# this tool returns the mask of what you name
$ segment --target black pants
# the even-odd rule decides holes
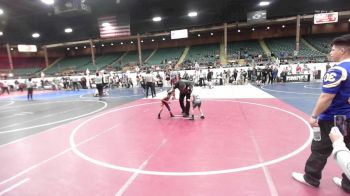
[[[96,87],[98,91],[99,97],[102,97],[103,95],[103,84],[96,84]]]
[[[272,84],[273,82],[273,77],[271,76],[269,76],[269,83]]]
[[[146,91],[146,99],[148,96],[149,87],[151,90],[152,97],[156,95],[152,94],[154,93],[152,88],[155,88],[153,87],[152,86],[152,82],[146,82],[146,87],[145,85]]]
[[[284,82],[286,82],[286,76],[282,76],[283,83]]]
[[[180,93],[179,100],[182,111],[182,113],[186,113],[184,114],[189,115],[190,103],[190,102],[186,100],[190,99],[191,93],[185,93],[187,94]],[[184,105],[184,101],[186,101],[186,106]]]
[[[27,88],[27,97],[28,101],[30,98],[32,101],[33,97],[33,88]]]
[[[312,152],[307,161],[305,167],[305,173],[304,178],[308,183],[317,187],[319,186],[322,175],[322,171],[326,164],[328,158],[331,154],[333,149],[331,139],[330,141],[329,134],[331,129],[334,125],[334,122],[330,121],[321,121],[320,119],[319,123],[321,131],[321,141],[312,141],[311,148]],[[343,178],[342,183],[342,187],[345,191],[350,192],[350,181],[343,172],[342,176]],[[344,141],[349,149],[350,143],[349,136],[345,136]]]
[[[77,82],[73,82],[73,89],[74,91],[77,90],[79,91],[79,87]]]
[[[205,86],[205,83],[204,78],[200,78],[199,81],[199,83],[200,87]]]
[[[156,95],[155,86],[155,82],[152,82],[151,87],[152,97],[155,97]]]

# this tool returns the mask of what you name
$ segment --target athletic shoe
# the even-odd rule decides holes
[[[305,181],[304,176],[304,174],[296,172],[293,172],[292,175],[293,178],[297,181],[306,185],[313,187],[316,187],[312,185]]]
[[[183,114],[183,117],[189,117],[189,114],[185,114],[187,113]]]
[[[205,117],[203,116],[200,117],[201,119],[205,119]]]
[[[341,187],[342,181],[342,179],[337,177],[335,177],[334,176],[333,181],[337,186]]]
[[[171,117],[175,117],[171,112],[170,115]]]
[[[159,113],[158,115],[158,119],[161,119],[161,117]]]

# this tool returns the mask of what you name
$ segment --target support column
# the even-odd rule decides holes
[[[96,64],[95,57],[95,53],[93,45],[93,41],[91,39],[90,41],[90,45],[92,60],[92,62],[95,67]]]
[[[224,23],[224,56],[226,62],[227,59],[227,23]]]
[[[142,56],[141,45],[140,36],[141,35],[137,34],[137,40],[138,48],[138,52],[139,64],[142,65]]]
[[[48,67],[49,66],[49,62],[47,48],[46,46],[43,47],[44,51],[45,65],[45,67]]]
[[[7,43],[6,45],[8,56],[10,68],[11,72],[13,69],[13,64],[11,52],[10,47],[11,46]]]
[[[297,16],[296,31],[296,44],[295,51],[299,52],[300,46],[300,15]]]

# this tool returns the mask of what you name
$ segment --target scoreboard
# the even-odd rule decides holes
[[[332,12],[330,13],[325,13],[315,14],[314,17],[314,24],[319,24],[334,23],[338,22],[338,12]]]

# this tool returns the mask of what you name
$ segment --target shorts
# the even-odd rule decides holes
[[[201,106],[201,102],[197,103],[193,103],[193,109],[197,107],[200,108]]]

